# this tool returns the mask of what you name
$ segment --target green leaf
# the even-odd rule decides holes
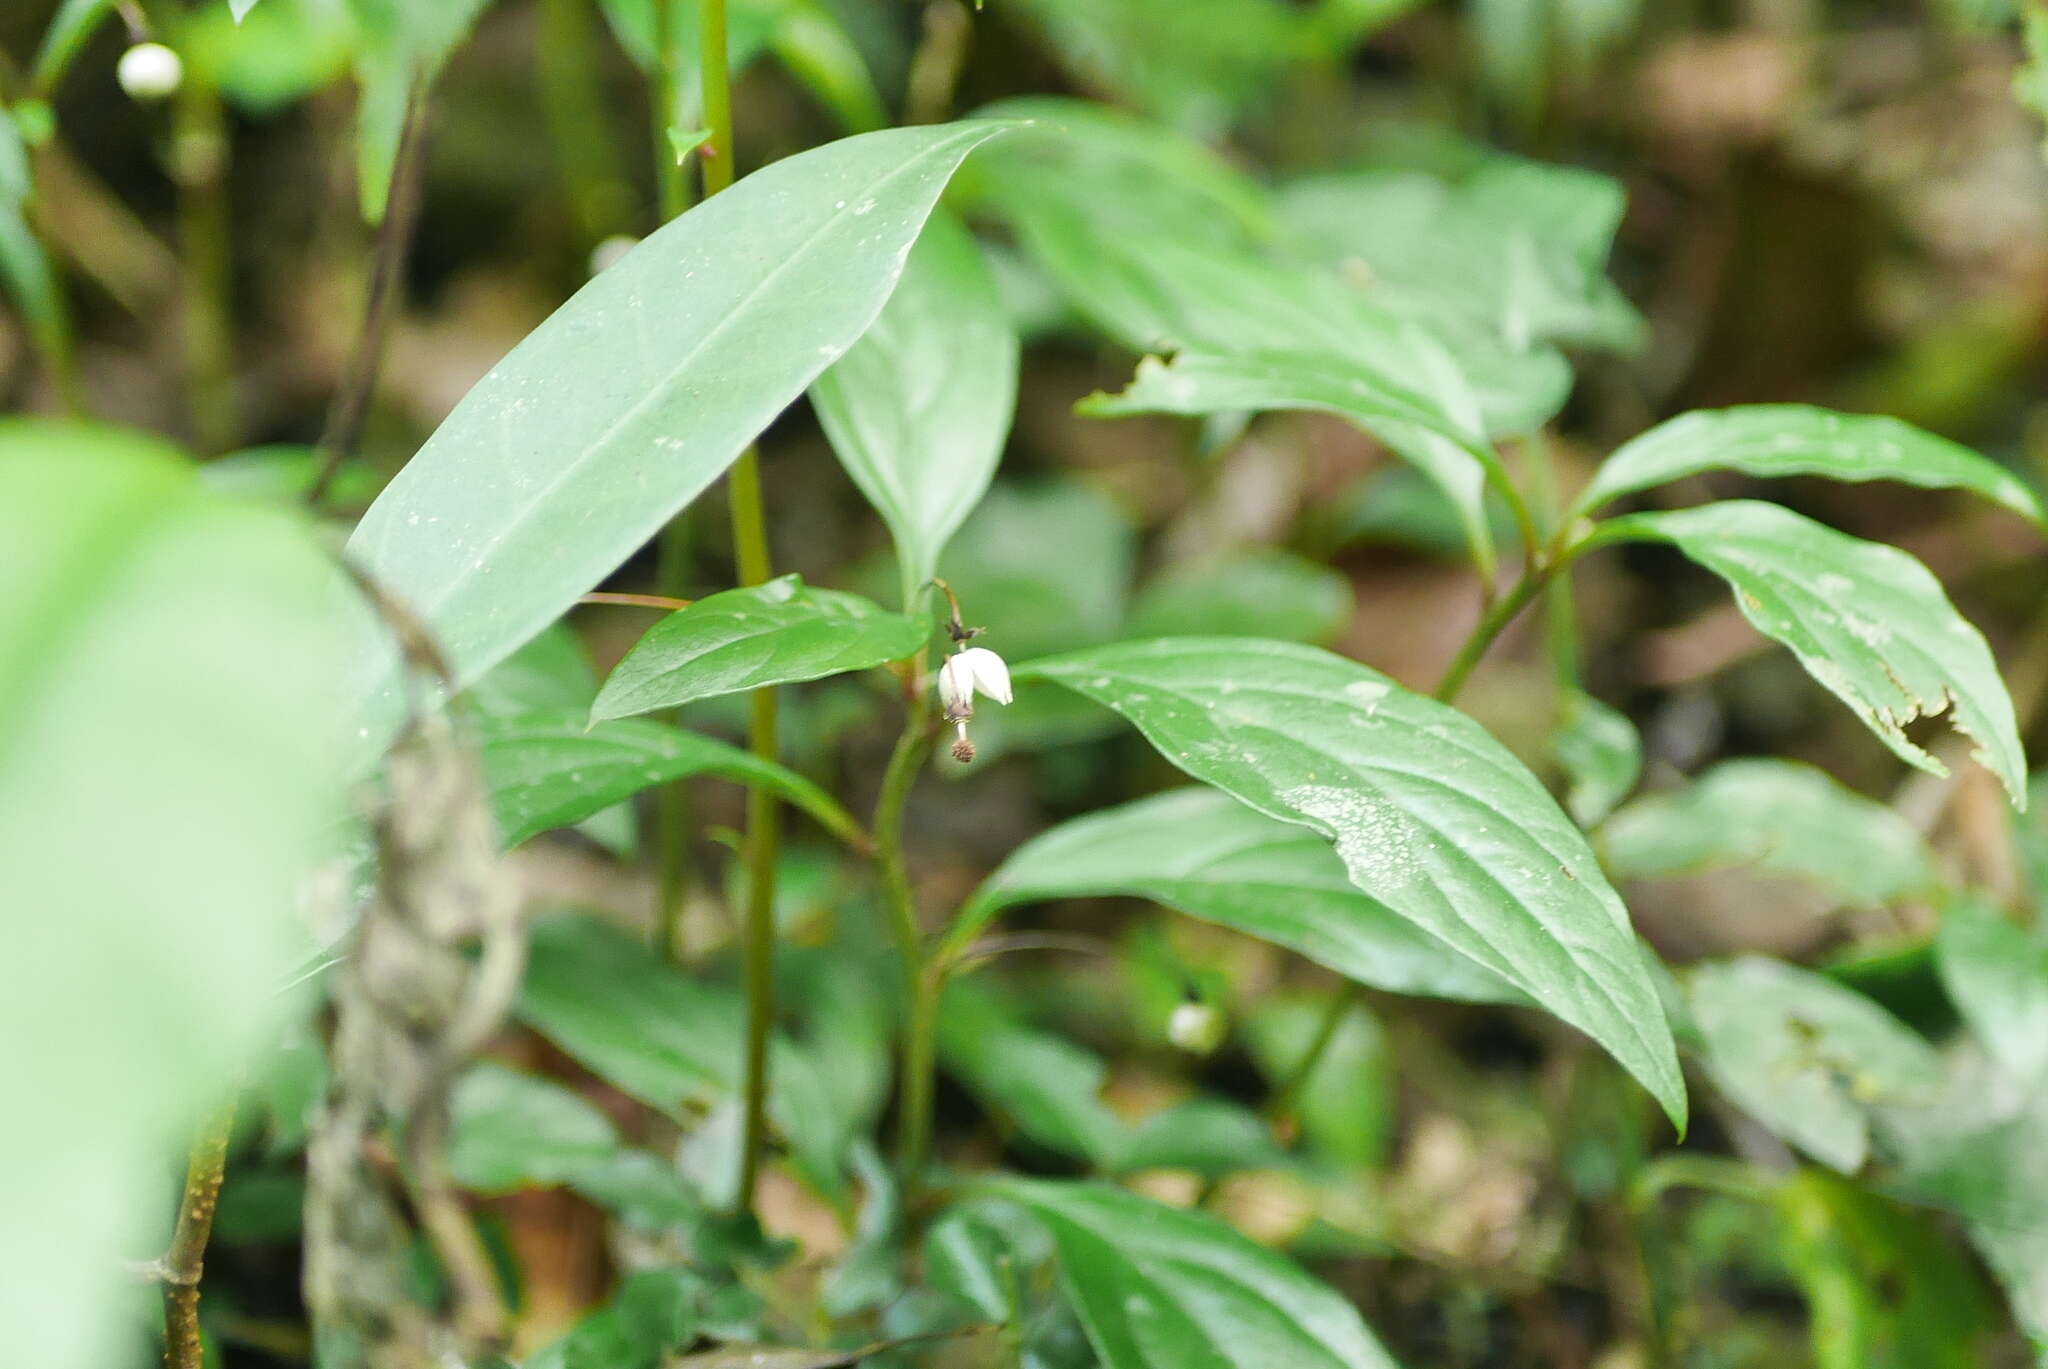
[[[1590,514],[1617,497],[1710,470],[1731,469],[1761,477],[1812,475],[1847,481],[1893,480],[1928,488],[1959,488],[1973,491],[2038,523],[2048,520],[2037,494],[2014,475],[1967,448],[1889,417],[1852,415],[1801,405],[1767,404],[1686,413],[1651,429],[1613,452],[1576,503],[1576,513]]]
[[[1728,1097],[1767,1127],[1814,1158],[1847,1174],[1859,1170],[1870,1152],[1870,1106],[1925,1101],[1941,1084],[1939,1061],[1931,1046],[1870,1000],[1819,975],[1759,956],[1697,966],[1687,978],[1686,988],[1710,1075]]]
[[[1927,567],[1903,551],[1840,533],[1773,503],[1729,501],[1671,512],[1630,515],[1602,524],[1593,541],[1664,540],[1729,582],[1743,613],[1760,631],[1791,648],[1809,674],[1842,699],[1903,761],[1940,775],[1947,767],[1907,738],[1905,727],[1916,720],[1949,712],[1951,724],[1978,743],[1972,755],[2000,778],[2017,806],[2025,806],[2025,760],[2009,698],[1985,639],[1957,612]]]
[[[1327,838],[1294,822],[1277,821],[1212,788],[1192,786],[1064,822],[1020,847],[992,874],[958,917],[963,936],[1007,906],[1052,899],[1121,895],[1151,899],[1191,915],[1290,948],[1351,979],[1387,991],[1486,1002],[1527,1002],[1517,988],[1354,885]]]
[[[735,990],[681,974],[645,944],[591,917],[568,915],[542,919],[533,929],[529,964],[518,1008],[519,1017],[593,1072],[663,1114],[679,1120],[736,1089],[742,1055],[743,1002]],[[830,1193],[836,1185],[852,1119],[839,1117],[830,1092],[812,1059],[779,1032],[770,1043],[770,1114],[790,1141],[810,1180]]]
[[[946,544],[987,490],[1009,431],[1015,406],[1019,342],[980,248],[959,221],[942,211],[931,216],[906,265],[902,282],[869,331],[811,387],[812,404],[843,466],[888,525],[896,543],[904,606],[934,574]]]
[[[0,209],[18,209],[29,201],[32,189],[31,170],[26,146],[12,111],[0,105]]]
[[[1626,913],[1581,835],[1535,778],[1472,719],[1400,687],[1378,673],[1318,649],[1257,639],[1189,637],[1104,647],[1026,664],[1012,672],[1022,678],[1051,679],[1114,709],[1135,723],[1168,761],[1276,819],[1305,826],[1332,840],[1356,887],[1515,986],[1612,1052],[1683,1127],[1685,1097],[1670,1034]]]
[[[1785,1258],[1811,1308],[1810,1334],[1816,1369],[1975,1369],[1983,1363],[1981,1341],[1993,1328],[1991,1299],[1981,1277],[1938,1222],[1824,1171],[1807,1169],[1776,1188],[1773,1196],[1786,1228]]]
[[[1550,741],[1567,779],[1565,806],[1577,823],[1589,828],[1602,822],[1636,785],[1642,771],[1643,755],[1641,738],[1627,716],[1582,691],[1570,688],[1564,692],[1560,719]]]
[[[620,1139],[610,1120],[593,1105],[563,1085],[486,1060],[468,1069],[456,1083],[451,1096],[452,1130],[448,1160],[455,1178],[465,1187],[489,1195],[570,1183],[583,1174],[606,1165],[620,1150]]]
[[[1010,659],[1104,641],[1116,634],[1122,622],[1135,559],[1135,538],[1128,517],[1099,489],[1070,480],[996,484],[951,543],[941,564],[941,573],[960,596],[971,625],[991,627],[988,644]]]
[[[1944,909],[1935,944],[1936,962],[1944,987],[1969,1026],[2000,1066],[2017,1082],[2030,1090],[2048,1081],[2048,943],[2036,931],[2016,924],[1992,905],[1972,896],[1952,900]]]
[[[1399,363],[1385,367],[1358,351],[1339,356],[1322,353],[1182,351],[1168,364],[1149,357],[1141,363],[1130,386],[1118,396],[1098,394],[1081,403],[1078,411],[1096,418],[1148,413],[1201,415],[1285,409],[1318,410],[1349,418],[1429,475],[1456,506],[1477,565],[1489,575],[1496,560],[1484,501],[1488,474],[1505,483],[1507,474],[1482,436],[1476,403],[1448,354],[1423,331],[1390,323],[1386,347],[1378,355]]]
[[[814,0],[800,0],[787,4],[768,42],[782,66],[827,109],[850,134],[888,127],[890,118],[861,50],[830,7]]]
[[[1106,1369],[1225,1369],[1284,1365],[1291,1369],[1392,1369],[1393,1363],[1349,1302],[1278,1254],[1264,1249],[1211,1215],[1173,1208],[1109,1185],[998,1178],[978,1182],[977,1189],[1023,1204],[1051,1232],[1062,1280]]]
[[[1101,1058],[1058,1035],[1028,1025],[992,991],[971,980],[956,980],[946,988],[938,1023],[938,1053],[948,1072],[1035,1142],[1059,1152],[1086,1159],[1100,1169],[1112,1165],[1125,1140],[1125,1127],[1100,1098],[1108,1070]]]
[[[361,92],[357,114],[357,164],[360,196],[365,220],[380,224],[386,211],[398,152],[411,101],[429,86],[491,0],[347,0],[359,30],[355,64]]]
[[[348,546],[364,571],[423,616],[466,684],[554,620],[720,475],[746,445],[873,321],[895,283],[902,259],[953,168],[1001,126],[982,124],[894,130],[847,139],[776,162],[665,226],[583,288],[482,380],[372,506]],[[371,735],[391,724],[389,663],[371,684]]]
[[[859,595],[807,586],[793,573],[756,586],[716,593],[662,619],[639,640],[606,680],[590,710],[593,720],[622,718],[770,685],[794,683],[881,665],[917,654],[928,638],[929,623],[885,610]]]
[[[114,10],[114,0],[62,0],[44,33],[36,58],[32,78],[34,90],[46,95],[54,89],[72,60],[98,26]]]
[[[1200,633],[1261,635],[1322,645],[1334,640],[1351,619],[1355,597],[1348,577],[1302,556],[1272,548],[1245,548],[1216,559],[1178,565],[1166,570],[1143,587],[1133,603],[1124,633],[1130,638]]]
[[[644,1269],[626,1277],[611,1302],[580,1321],[564,1340],[527,1362],[528,1369],[656,1369],[665,1354],[688,1346],[700,1334],[700,1306],[710,1288],[703,1276],[686,1267]]]
[[[259,0],[229,0],[229,8],[236,23],[240,23],[255,7]]]
[[[317,535],[296,519],[209,494],[177,451],[150,437],[109,427],[0,420],[0,587],[0,867],[12,933],[0,972],[0,1068],[9,1119],[0,1142],[0,1270],[10,1357],[54,1369],[122,1362],[121,1258],[163,1242],[166,1166],[284,1014],[275,990],[305,949],[297,911],[344,806],[337,718],[346,591]]]
[[[1119,1174],[1164,1169],[1192,1171],[1207,1178],[1219,1178],[1236,1171],[1285,1168],[1292,1161],[1274,1137],[1271,1125],[1262,1116],[1238,1103],[1211,1097],[1194,1097],[1159,1110],[1132,1129],[1116,1155],[1113,1167]]]
[[[1847,904],[1876,908],[1926,895],[1938,880],[1931,857],[1917,830],[1891,809],[1848,789],[1815,767],[1792,761],[1748,759],[1719,763],[1682,790],[1642,797],[1611,816],[1600,836],[1609,872],[1624,879],[1669,878],[1729,867],[1753,867],[1762,873],[1800,880]]]
[[[1405,311],[1480,327],[1517,351],[1552,341],[1618,350],[1639,346],[1645,329],[1641,319],[1605,275],[1605,263],[1624,208],[1624,191],[1613,179],[1576,168],[1494,157],[1454,183],[1423,172],[1378,170],[1313,176],[1287,185],[1278,195],[1278,214],[1317,258],[1332,266],[1368,270],[1376,289]]]
[[[485,777],[505,845],[515,846],[538,833],[580,823],[646,788],[692,775],[707,774],[766,789],[807,813],[842,840],[861,846],[866,842],[857,823],[835,800],[804,777],[738,748],[661,723],[638,719],[590,725],[580,710],[484,718],[479,721]]]
[[[479,712],[495,717],[513,717],[535,713],[587,710],[599,687],[594,670],[578,637],[565,623],[559,622],[548,627],[474,683],[464,696]]]

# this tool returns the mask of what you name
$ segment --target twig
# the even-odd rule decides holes
[[[409,250],[421,200],[428,99],[423,84],[413,89],[395,157],[390,202],[377,231],[371,275],[359,334],[318,445],[322,463],[305,501],[318,508],[325,500],[340,469],[357,447],[380,369],[395,296]]]
[[[663,595],[615,592],[593,592],[582,595],[578,603],[634,606],[676,611],[689,607],[695,601]]]

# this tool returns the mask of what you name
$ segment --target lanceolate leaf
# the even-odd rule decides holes
[[[1803,880],[1846,903],[1878,907],[1928,893],[1936,879],[1930,856],[1916,829],[1889,808],[1846,788],[1815,767],[1791,761],[1745,758],[1716,765],[1683,790],[1640,798],[1612,816],[1600,836],[1609,871],[1622,878],[1667,878],[1733,866],[1755,866],[1760,872]]]
[[[490,0],[348,0],[358,28],[357,73],[362,90],[357,113],[357,154],[360,197],[366,220],[380,223],[388,205],[391,182],[410,101],[430,84]]]
[[[638,642],[606,680],[590,710],[594,719],[620,718],[764,686],[805,681],[879,665],[915,654],[926,642],[930,627],[924,621],[884,610],[859,595],[806,586],[798,575],[786,575],[758,586],[736,589],[709,596],[663,619]]]
[[[374,504],[351,540],[349,552],[366,571],[424,618],[466,683],[561,614],[723,472],[741,450],[873,321],[895,283],[903,258],[947,178],[972,148],[1000,131],[1001,125],[974,124],[885,131],[848,139],[774,163],[668,224],[583,288],[479,383]],[[390,722],[388,696],[368,721],[373,736]],[[388,695],[392,676],[387,663],[370,688]]]
[[[1209,1214],[1174,1208],[1105,1184],[999,1178],[979,1183],[976,1188],[1023,1205],[1045,1225],[1053,1239],[1062,1280],[1106,1369],[1247,1369],[1251,1366],[1297,1369],[1393,1369],[1394,1363],[1347,1301],[1283,1257],[1256,1244]]]
[[[1810,674],[1849,705],[1900,758],[1923,769],[1945,775],[1945,766],[1907,738],[1905,727],[1916,720],[1948,711],[1953,725],[1976,741],[1975,757],[2000,778],[2017,806],[2025,806],[2025,762],[2010,700],[1984,638],[1957,612],[1927,567],[1901,550],[1848,536],[1772,503],[1729,501],[1671,512],[1632,515],[1602,524],[1595,540],[1665,540],[1728,581],[1745,616],[1762,632],[1791,648]]]
[[[1033,1027],[1016,1016],[998,997],[969,978],[948,986],[938,1024],[938,1049],[947,1068],[1012,1125],[1039,1144],[1107,1169],[1124,1143],[1126,1127],[1100,1097],[1108,1067],[1100,1057],[1054,1033]]]
[[[1015,675],[1056,681],[1129,717],[1168,761],[1274,818],[1310,828],[1331,840],[1357,888],[1525,992],[1540,1005],[1594,1037],[1643,1082],[1682,1127],[1687,1107],[1670,1034],[1626,913],[1582,837],[1533,775],[1475,722],[1352,662],[1314,648],[1258,639],[1185,637],[1095,648],[1026,664]]]
[[[892,531],[901,572],[904,606],[936,572],[941,551],[988,487],[1009,431],[1015,405],[1019,341],[979,247],[960,222],[942,211],[931,216],[908,261],[902,282],[869,331],[811,387],[812,402],[841,462]]]
[[[1288,947],[1356,981],[1389,991],[1485,1002],[1527,1002],[1527,997],[1499,976],[1360,891],[1325,838],[1295,823],[1275,820],[1212,788],[1192,786],[1070,821],[1026,843],[999,867],[960,915],[960,925],[972,929],[1008,906],[1047,899],[1116,895],[1145,897],[1212,922]]]
[[[46,93],[52,90],[76,53],[96,28],[114,9],[114,0],[62,0],[46,29],[35,62],[33,82],[37,91]]]
[[[1848,481],[1892,480],[1925,487],[1969,489],[2040,523],[2045,517],[2039,497],[2016,477],[1973,451],[1889,417],[1843,414],[1802,405],[1781,404],[1690,412],[1657,426],[1612,453],[1576,504],[1579,513],[1590,513],[1619,496],[1708,470],[1731,469],[1762,477],[1813,475]]]
[[[505,844],[511,847],[543,831],[574,825],[649,787],[692,775],[708,774],[767,789],[809,814],[840,839],[861,845],[865,840],[858,825],[835,800],[804,777],[738,748],[661,723],[636,719],[590,725],[580,710],[483,717],[479,724],[485,777]]]
[[[1150,358],[1141,363],[1132,384],[1120,395],[1095,395],[1081,404],[1080,412],[1099,417],[1159,412],[1187,415],[1290,409],[1318,410],[1344,416],[1375,435],[1431,477],[1456,506],[1478,565],[1489,574],[1495,558],[1483,498],[1489,473],[1506,482],[1499,460],[1479,432],[1479,412],[1454,364],[1435,341],[1418,330],[1407,330],[1406,340],[1388,345],[1388,355],[1400,357],[1400,372],[1392,372],[1361,357],[1284,352],[1226,353],[1184,350],[1169,364]]]

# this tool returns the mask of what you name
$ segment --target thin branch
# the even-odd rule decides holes
[[[164,1361],[167,1369],[204,1369],[204,1350],[199,1318],[199,1301],[205,1249],[209,1241],[224,1176],[227,1150],[235,1114],[232,1100],[206,1121],[193,1145],[175,1230],[168,1250],[153,1272],[164,1285],[165,1322]]]
[[[308,505],[319,507],[325,500],[340,469],[357,448],[381,365],[394,301],[409,250],[421,200],[427,120],[427,92],[422,84],[413,90],[394,163],[390,200],[377,232],[371,276],[360,331],[319,442],[321,467],[306,497]]]

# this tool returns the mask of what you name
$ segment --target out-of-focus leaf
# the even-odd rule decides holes
[[[347,0],[357,23],[356,72],[361,91],[357,114],[357,162],[359,190],[364,217],[372,224],[381,223],[386,210],[397,156],[410,102],[431,83],[491,0]]]
[[[2000,1066],[2025,1088],[2048,1082],[2048,943],[2034,930],[2016,924],[1991,905],[1973,897],[1961,897],[1945,906],[1936,940],[1936,961],[1944,986],[1971,1029]]]
[[[609,1119],[593,1105],[562,1085],[485,1060],[467,1070],[455,1085],[451,1098],[452,1131],[448,1161],[452,1172],[464,1187],[487,1194],[506,1193],[527,1187],[564,1184],[595,1168],[601,1168],[620,1150],[620,1139]]]
[[[114,0],[62,0],[46,29],[35,61],[32,80],[37,93],[47,94],[53,90],[71,61],[96,28],[114,10]]]
[[[1577,823],[1589,828],[1603,821],[1635,786],[1640,776],[1643,762],[1642,739],[1626,715],[1584,692],[1574,689],[1564,692],[1559,722],[1551,737],[1552,747],[1567,780],[1565,806]]]
[[[541,832],[582,822],[644,789],[694,774],[710,774],[769,790],[811,816],[844,841],[863,842],[858,825],[835,800],[802,776],[733,746],[649,720],[633,719],[590,725],[580,710],[480,719],[484,774],[505,843],[511,847]]]
[[[2038,1352],[2048,1348],[2048,1149],[2040,1141],[2048,1132],[2048,1097],[2035,1088],[2022,1088],[1986,1069],[1980,1057],[1953,1057],[1946,1086],[1938,1097],[1880,1110],[1872,1120],[1892,1175],[1887,1188],[1912,1201],[1927,1203],[1961,1218],[1970,1236],[2006,1290],[2016,1318],[2033,1338]]]
[[[598,690],[598,680],[584,647],[564,622],[553,624],[464,690],[464,696],[477,711],[503,720],[545,713],[575,713],[585,717]],[[630,802],[620,802],[574,824],[587,837],[619,855],[630,857],[636,848],[635,816]],[[500,812],[501,831],[511,814]]]
[[[679,1118],[735,1090],[741,1065],[743,1008],[737,992],[681,973],[644,944],[591,917],[567,915],[543,919],[533,928],[530,960],[518,1008],[519,1017],[599,1076],[664,1114]],[[809,1178],[829,1192],[836,1186],[849,1131],[810,1057],[779,1033],[770,1045],[770,1114],[788,1137]]]
[[[860,50],[829,8],[812,0],[788,3],[768,42],[783,67],[829,111],[847,133],[861,133],[886,127],[891,120]]]
[[[994,872],[960,914],[959,924],[970,929],[1008,906],[1047,899],[1123,895],[1150,899],[1195,916],[1287,947],[1362,983],[1394,992],[1488,1002],[1527,1002],[1521,990],[1355,886],[1327,838],[1294,822],[1276,820],[1213,788],[1192,786],[1064,822],[1020,847]]]
[[[1683,789],[1641,797],[1610,817],[1599,839],[1609,870],[1619,878],[1668,878],[1735,866],[1749,866],[1768,874],[1799,879],[1848,904],[1878,907],[1927,894],[1938,880],[1931,858],[1917,831],[1890,808],[1849,790],[1818,769],[1800,762],[1747,758],[1718,764]]]
[[[1124,633],[1132,638],[1197,633],[1260,635],[1326,646],[1350,620],[1355,598],[1349,578],[1321,564],[1275,548],[1244,549],[1217,559],[1174,566],[1143,586],[1134,600]]]
[[[1848,1174],[1860,1169],[1870,1149],[1869,1107],[1923,1103],[1941,1086],[1941,1066],[1931,1046],[1870,1000],[1819,975],[1758,956],[1698,966],[1687,978],[1688,997],[1710,1074],[1725,1093],[1760,1122],[1818,1160]]]
[[[258,0],[229,0],[229,9],[235,21],[239,24],[255,7]]]
[[[593,720],[617,719],[759,687],[805,681],[880,665],[914,655],[929,637],[929,622],[887,611],[858,595],[807,586],[793,573],[756,586],[715,593],[663,618],[641,638],[606,680],[590,710]]]
[[[812,404],[842,464],[888,525],[896,543],[904,607],[936,572],[942,551],[988,488],[1010,427],[1015,405],[1019,343],[980,249],[959,221],[942,211],[933,215],[912,251],[901,284],[868,332],[811,387]]]
[[[1266,191],[1199,140],[1109,106],[1067,97],[1029,96],[1004,100],[978,111],[981,117],[1029,121],[1030,127],[998,143],[961,174],[959,188],[966,200],[1006,213],[1052,198],[1085,214],[1097,225],[1131,230],[1175,224],[1182,233],[1224,243],[1270,239],[1276,229]]]
[[[1552,342],[1625,350],[1641,342],[1643,322],[1605,275],[1605,263],[1625,205],[1621,187],[1608,177],[1575,168],[1496,157],[1455,183],[1422,172],[1381,170],[1317,175],[1288,185],[1278,195],[1278,213],[1319,260],[1370,272],[1372,289],[1400,308],[1426,318],[1454,319],[1483,329],[1517,350]]]
[[[316,536],[297,520],[208,493],[178,452],[147,436],[96,426],[8,420],[0,430],[0,814],[0,851],[11,934],[0,972],[0,1088],[9,1116],[0,1144],[0,1308],[13,1358],[53,1369],[117,1362],[119,1258],[161,1242],[166,1158],[180,1151],[284,1005],[274,991],[304,950],[294,915],[343,806],[336,715],[347,591]]]
[[[953,1206],[931,1223],[923,1243],[924,1276],[933,1287],[956,1298],[996,1324],[1008,1324],[1018,1319],[1018,1300],[1028,1280],[1033,1260],[1017,1251],[1011,1239],[1011,1227],[991,1220],[986,1211],[993,1204],[969,1202]]]
[[[481,381],[374,504],[349,543],[357,564],[422,616],[453,662],[460,683],[471,681],[560,615],[720,474],[749,442],[873,321],[895,284],[902,260],[947,178],[969,150],[1001,130],[996,124],[893,130],[847,139],[776,162],[668,224],[590,282]],[[390,726],[389,663],[364,682],[371,739]]]
[[[1316,1064],[1296,1093],[1293,1106],[1306,1138],[1317,1151],[1342,1164],[1364,1169],[1383,1163],[1396,1123],[1392,1053],[1383,1028],[1365,1004],[1353,1001],[1324,1047]],[[1329,1005],[1322,1000],[1296,996],[1264,1001],[1254,1009],[1247,1023],[1254,1056],[1264,1076],[1277,1087],[1288,1083],[1322,1027]]]
[[[1124,1140],[1124,1126],[1099,1096],[1107,1073],[1103,1060],[1064,1038],[1026,1024],[989,991],[970,980],[958,980],[947,988],[939,1017],[938,1050],[946,1069],[1032,1140],[1057,1151],[1085,1159],[1102,1168],[1112,1164]]]
[[[1973,755],[2000,778],[2017,806],[2025,802],[2025,760],[2009,697],[1985,639],[1955,609],[1927,567],[1902,550],[1848,536],[1772,503],[1728,501],[1675,511],[1631,515],[1601,524],[1594,540],[1664,540],[1729,582],[1744,616],[1762,632],[1792,649],[1808,673],[1843,700],[1905,762],[1944,775],[1944,765],[1906,737],[1907,724],[1948,711],[1951,724],[1977,742]]]
[[[1022,6],[1044,31],[1054,51],[1085,86],[1126,99],[1165,124],[1197,133],[1215,133],[1227,127],[1239,109],[1269,89],[1294,54],[1299,29],[1295,12],[1277,0],[1024,0]]]
[[[985,643],[1011,659],[1105,641],[1117,633],[1123,620],[1135,556],[1135,537],[1128,518],[1108,497],[1088,486],[1069,481],[1024,484],[1005,481],[995,485],[956,535],[941,562],[941,574],[959,595],[969,624],[991,629]],[[1001,721],[1000,711],[987,710],[989,721]]]
[[[1232,1369],[1236,1366],[1288,1366],[1292,1369],[1393,1369],[1393,1363],[1349,1302],[1281,1256],[1264,1249],[1211,1215],[1171,1207],[1105,1184],[1001,1178],[982,1180],[976,1188],[1024,1205],[1052,1233],[1061,1278],[1106,1369]]]
[[[1808,1169],[1773,1190],[1786,1229],[1786,1259],[1811,1308],[1810,1335],[1817,1369],[1973,1369],[1983,1363],[1983,1339],[1992,1331],[1992,1302],[1980,1276],[1935,1221],[1823,1171]]]
[[[1243,1105],[1217,1098],[1197,1097],[1164,1108],[1133,1128],[1116,1155],[1114,1169],[1126,1173],[1157,1169],[1188,1170],[1212,1179],[1240,1170],[1281,1168],[1290,1162],[1285,1150],[1275,1141],[1270,1123]]]
[[[191,75],[216,87],[229,103],[256,118],[273,114],[325,87],[348,70],[355,49],[356,29],[344,6],[313,0],[273,0],[245,22],[246,4],[239,15],[209,2],[184,17],[175,43]]]
[[[1478,431],[1481,415],[1452,358],[1426,334],[1387,319],[1368,324],[1360,315],[1360,336],[1385,324],[1383,357],[1399,359],[1397,368],[1382,368],[1362,353],[1230,352],[1181,351],[1169,364],[1146,358],[1128,388],[1116,396],[1099,394],[1083,402],[1079,411],[1097,417],[1159,412],[1194,416],[1283,409],[1319,410],[1349,418],[1427,473],[1457,506],[1476,564],[1489,576],[1496,562],[1484,500],[1488,473],[1507,480],[1498,458]]]
[[[1967,488],[2038,523],[2048,519],[2035,492],[2009,472],[1967,448],[1888,417],[1844,414],[1803,405],[1770,404],[1690,412],[1661,424],[1622,446],[1608,458],[1575,505],[1578,513],[1591,514],[1616,497],[1710,470],[1729,469],[1760,477],[1812,475],[1847,481],[1892,480],[1928,488]]]
[[[1626,914],[1582,836],[1531,773],[1476,723],[1363,667],[1318,649],[1254,638],[1168,638],[1082,651],[1017,667],[1018,677],[1052,680],[1105,704],[1135,723],[1167,761],[1276,819],[1310,828],[1333,841],[1352,881],[1361,890],[1526,993],[1539,1005],[1594,1037],[1643,1083],[1682,1127],[1685,1093],[1665,1019]]]
[[[703,1276],[685,1266],[642,1270],[627,1276],[610,1302],[578,1323],[562,1341],[527,1362],[528,1369],[655,1369],[667,1353],[685,1347],[697,1338],[709,1286]]]
[[[904,1228],[903,1198],[894,1174],[869,1141],[862,1137],[850,1149],[851,1166],[866,1190],[852,1242],[827,1273],[821,1289],[821,1302],[828,1314],[838,1319],[877,1309],[899,1297],[905,1289],[902,1275]]]
[[[274,444],[245,449],[207,461],[198,469],[201,482],[222,493],[287,507],[302,504],[317,478],[325,458],[315,447],[293,444]],[[365,460],[343,461],[327,493],[332,504],[344,507],[368,505],[383,487],[385,475]]]

